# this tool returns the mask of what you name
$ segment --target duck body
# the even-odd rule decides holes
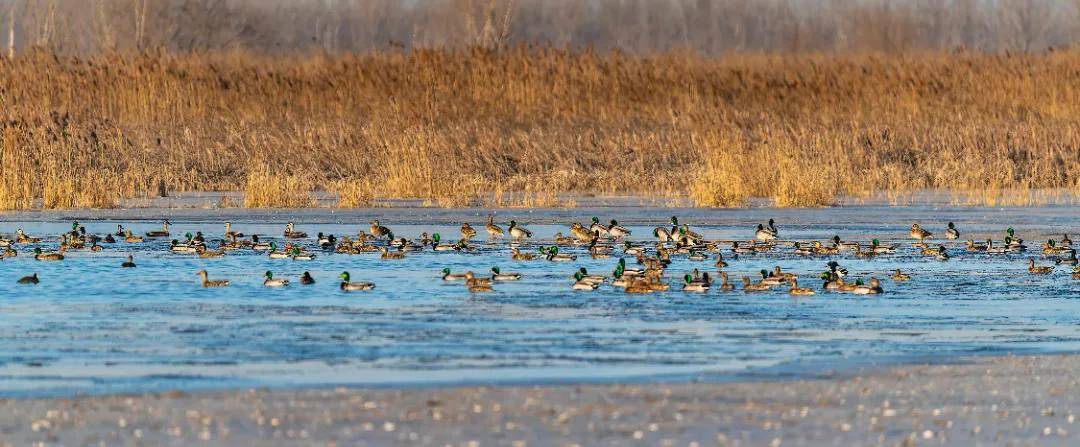
[[[510,272],[504,273],[497,267],[491,267],[492,276],[491,277],[492,281],[513,281],[520,280],[522,276],[520,273],[516,273]]]
[[[263,283],[265,287],[283,287],[289,285],[288,279],[274,278],[272,272],[268,271],[265,274],[265,279]]]
[[[295,225],[293,222],[289,222],[286,226],[283,236],[286,238],[293,239],[301,239],[307,237],[307,233],[305,232],[295,230]]]
[[[169,228],[170,222],[167,220],[163,220],[163,230],[159,231],[152,231],[145,233],[146,236],[152,238],[169,237],[171,234]]]
[[[504,236],[505,234],[504,230],[493,222],[493,215],[490,215],[485,228],[490,237],[496,238]]]
[[[36,272],[34,274],[22,277],[16,282],[19,284],[39,284],[39,279]]]
[[[533,233],[526,228],[519,226],[515,220],[511,220],[508,230],[511,236],[515,239],[531,238]]]
[[[932,238],[932,233],[920,227],[921,226],[917,223],[912,224],[909,234],[910,237],[917,240],[922,241],[922,240]]]
[[[375,289],[375,284],[368,282],[351,282],[349,272],[344,272],[339,276],[343,279],[339,285],[339,289],[343,291],[367,291]]]
[[[126,262],[122,263],[121,266],[123,268],[134,268],[137,266],[136,265],[133,260],[133,256],[129,255]]]
[[[960,235],[958,230],[953,222],[949,222],[946,231],[946,239],[952,240],[959,239]]]
[[[223,287],[230,285],[230,281],[226,280],[212,280],[208,279],[208,274],[206,270],[201,270],[197,273],[201,278],[202,287],[206,288]]]
[[[309,272],[305,271],[302,275],[300,279],[300,283],[303,285],[310,285],[315,283],[315,281]]]

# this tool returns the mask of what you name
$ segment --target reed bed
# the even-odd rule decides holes
[[[111,54],[80,58],[30,52],[0,63],[0,208],[116,206],[126,198],[158,195],[163,185],[168,191],[243,190],[245,207],[311,206],[311,191],[336,192],[342,206],[365,206],[380,198],[418,198],[436,206],[573,206],[562,197],[578,194],[625,194],[664,198],[692,197],[701,206],[744,206],[751,197],[770,197],[777,206],[824,206],[840,197],[934,189],[956,190],[966,204],[1010,204],[1010,196],[1032,205],[1039,195],[1013,193],[1031,188],[1080,190],[1080,50],[1018,55],[958,53],[791,55],[735,54],[713,59],[684,51],[644,56],[532,47],[496,49],[390,51],[336,56],[259,56],[240,52]]]

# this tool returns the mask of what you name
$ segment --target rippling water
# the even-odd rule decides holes
[[[499,220],[518,219],[535,232],[533,243],[548,242],[557,230],[569,234],[567,222],[616,218],[633,230],[633,240],[651,239],[651,229],[674,214],[710,239],[750,239],[755,224],[776,217],[784,239],[823,240],[837,233],[844,239],[900,243],[900,253],[859,261],[849,254],[828,258],[795,256],[786,248],[768,254],[742,255],[726,269],[733,279],[778,265],[801,276],[803,286],[820,287],[816,275],[830,258],[837,260],[856,277],[883,279],[886,294],[871,297],[831,293],[793,300],[783,287],[765,294],[724,293],[690,294],[678,290],[641,296],[605,286],[594,292],[571,291],[569,275],[578,267],[609,274],[616,262],[580,256],[574,263],[512,262],[505,244],[476,240],[477,253],[420,252],[400,261],[380,261],[378,254],[344,255],[319,252],[314,239],[303,241],[319,254],[314,261],[272,260],[257,251],[235,251],[223,259],[204,260],[167,251],[165,240],[109,245],[103,252],[74,251],[62,262],[35,262],[28,246],[19,246],[19,257],[0,261],[0,395],[46,395],[259,386],[402,385],[634,380],[643,378],[720,379],[769,369],[800,375],[811,365],[866,364],[881,360],[1029,350],[1074,351],[1080,346],[1080,286],[1063,266],[1050,275],[1034,277],[1025,271],[1028,256],[1050,264],[1038,248],[1039,241],[1079,229],[1077,208],[957,209],[856,207],[813,210],[747,210],[721,211],[616,207],[584,210],[499,210]],[[175,235],[201,229],[211,241],[221,235],[223,219],[231,220],[236,230],[278,239],[285,221],[296,220],[300,230],[353,236],[375,217],[410,239],[425,231],[456,237],[459,223],[468,220],[482,233],[485,216],[476,210],[387,209],[347,211],[168,211]],[[1000,240],[1009,225],[1033,248],[1026,254],[995,256],[953,250],[954,259],[945,263],[918,256],[904,236],[914,220],[942,235],[947,220],[954,220],[967,238]],[[0,232],[12,233],[19,227],[36,236],[60,234],[78,217],[90,232],[104,234],[122,223],[139,233],[160,228],[144,211],[0,216]],[[497,284],[495,293],[470,295],[460,283],[441,282],[439,269],[486,271],[494,265],[526,275],[522,281]],[[337,273],[348,270],[354,279],[376,282],[374,292],[338,292]],[[672,282],[695,267],[710,272],[713,261],[695,262],[677,256],[666,274]],[[234,284],[222,289],[201,289],[196,272],[204,268]],[[285,289],[267,289],[261,283],[266,269],[294,283]],[[38,286],[16,285],[16,278],[36,271],[42,279]],[[899,267],[915,280],[896,284],[885,273]],[[307,269],[319,283],[303,287],[295,280]],[[137,269],[118,268],[129,253],[135,255]],[[39,245],[54,250],[53,239]]]

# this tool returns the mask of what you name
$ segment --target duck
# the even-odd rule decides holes
[[[122,263],[121,266],[123,268],[134,268],[137,266],[136,265],[133,260],[133,256],[132,255],[128,255],[127,257],[127,261]]]
[[[628,229],[618,224],[616,220],[612,219],[608,228],[608,234],[612,237],[616,239],[624,238],[629,236],[633,233]]]
[[[860,244],[856,244],[855,250],[854,251],[854,255],[858,258],[874,258],[877,254],[872,249],[864,251]]]
[[[1071,246],[1072,241],[1071,240],[1068,236],[1067,234],[1063,234],[1063,236],[1061,240],[1061,245],[1066,246]]]
[[[469,223],[465,223],[460,227],[460,231],[463,240],[467,241],[476,236],[477,233],[475,229],[473,229]]]
[[[693,231],[689,228],[688,224],[683,224],[679,229],[679,239],[685,243],[690,244],[696,244],[700,243],[705,239],[701,235]]]
[[[865,295],[868,294],[879,294],[883,293],[883,288],[882,288],[879,280],[875,278],[871,278],[868,285],[863,285],[860,280],[856,282],[856,286],[850,291],[855,294]]]
[[[520,251],[517,247],[511,247],[512,256],[510,257],[514,260],[521,261],[531,261],[535,259],[535,255],[531,253],[524,253]]]
[[[368,282],[350,282],[350,275],[346,270],[339,275],[342,280],[338,288],[343,291],[368,291],[375,288],[375,284]]]
[[[271,242],[269,245],[269,250],[268,257],[271,259],[287,259],[292,256],[286,251],[278,251],[277,246],[275,242]]]
[[[589,228],[589,231],[597,236],[597,237],[606,236],[609,234],[609,228],[600,223],[599,219],[596,217],[592,217],[592,222]]]
[[[1055,264],[1062,265],[1069,265],[1074,266],[1079,264],[1080,262],[1077,257],[1075,249],[1071,249],[1066,252],[1067,256],[1061,258],[1055,259]]]
[[[509,234],[515,239],[519,240],[532,237],[532,232],[526,228],[519,225],[515,220],[511,220],[508,229]]]
[[[116,240],[112,234],[106,234],[106,235],[102,240],[103,242],[108,244],[112,244],[116,243]]]
[[[41,238],[30,236],[27,234],[21,229],[17,229],[16,236],[16,241],[19,243],[26,244],[33,243],[37,243],[41,242]]]
[[[728,263],[725,261],[722,253],[717,253],[717,258],[714,264],[715,267],[720,268],[727,267]]]
[[[798,282],[797,278],[791,280],[791,286],[789,290],[790,295],[800,296],[804,296],[815,295],[816,293],[813,289],[809,288],[802,288],[798,286]]]
[[[579,271],[574,274],[575,281],[572,285],[572,290],[579,290],[590,291],[595,290],[599,287],[600,283],[593,281],[591,281],[584,275]]]
[[[405,259],[405,253],[401,251],[397,251],[391,252],[385,247],[380,247],[381,254],[379,258],[389,260],[396,260]]]
[[[743,283],[743,290],[747,292],[767,291],[770,290],[770,285],[761,283],[752,283],[749,277],[743,275],[742,279]]]
[[[197,248],[193,245],[187,243],[181,244],[177,239],[173,239],[170,244],[170,251],[177,253],[197,253]]]
[[[896,249],[896,245],[881,245],[879,239],[874,238],[871,242],[870,252],[877,254],[890,254],[895,253]]]
[[[465,281],[466,285],[470,287],[477,286],[486,286],[490,287],[493,281],[489,278],[484,278],[476,277],[472,271],[467,271],[465,274]]]
[[[1036,266],[1034,258],[1029,258],[1029,266],[1028,271],[1032,274],[1049,274],[1054,270],[1054,266]]]
[[[765,284],[771,286],[779,285],[787,281],[785,278],[771,274],[768,270],[762,269],[760,273],[762,277],[760,283]]]
[[[588,242],[592,240],[594,236],[594,233],[590,231],[579,223],[575,222],[571,226],[571,233],[578,242]]]
[[[983,251],[989,254],[1004,254],[1009,252],[1007,245],[998,246],[994,246],[992,239],[988,239],[986,243],[986,247]],[[1008,238],[1005,239],[1008,240]]]
[[[630,269],[626,267],[625,258],[620,258],[617,264],[616,271],[620,273],[620,274],[616,276],[627,276],[632,277],[641,276],[645,274],[645,270],[639,269]]]
[[[122,237],[127,235],[127,233],[124,228],[122,224],[118,224],[117,227],[117,231],[113,234],[116,236],[120,236]]]
[[[606,278],[602,275],[589,274],[588,270],[584,267],[581,267],[575,274],[576,279],[580,281],[582,280],[586,281],[593,282],[600,284],[604,282]]]
[[[168,237],[172,234],[169,231],[169,227],[170,223],[168,220],[164,220],[162,224],[164,229],[160,231],[151,231],[144,233],[148,237],[154,238],[163,237]]]
[[[624,241],[624,247],[623,252],[629,255],[636,256],[645,254],[647,248],[640,246],[635,246],[629,241]]]
[[[575,261],[577,257],[575,255],[565,254],[560,254],[557,246],[552,246],[547,248],[547,254],[546,258],[548,261],[559,262]]]
[[[920,227],[919,223],[914,223],[911,227],[909,234],[911,238],[917,240],[922,241],[926,239],[932,238],[932,233]]]
[[[310,285],[315,283],[315,281],[311,275],[308,271],[304,271],[300,278],[300,283],[303,285]]]
[[[1017,253],[1026,251],[1026,245],[1024,244],[1022,239],[1015,239],[1011,236],[1005,238],[1006,251],[1010,253]]]
[[[307,261],[314,260],[317,256],[314,254],[303,250],[298,246],[294,246],[289,252],[290,258],[295,261]]]
[[[244,237],[244,234],[232,230],[231,224],[232,223],[228,221],[224,223],[225,227],[225,236],[227,239],[240,238]]]
[[[220,249],[216,251],[211,251],[206,249],[205,245],[200,245],[196,247],[196,251],[201,259],[207,259],[224,257],[225,253],[224,249]]]
[[[212,280],[208,279],[208,272],[205,270],[201,270],[197,273],[201,278],[201,283],[204,288],[221,287],[228,286],[231,282],[227,280]]]
[[[289,285],[289,280],[285,279],[278,278],[278,279],[273,278],[273,275],[271,271],[266,271],[264,275],[265,279],[263,283],[265,287],[281,287]]]
[[[820,278],[824,281],[823,286],[826,290],[840,290],[844,288],[845,284],[843,278],[836,274],[836,272],[831,271],[828,271],[821,273]]]
[[[992,240],[987,240],[986,243],[978,243],[971,239],[969,239],[965,244],[965,249],[969,252],[985,252],[992,244]]]
[[[812,247],[808,247],[797,241],[793,243],[793,253],[797,255],[804,256],[810,256],[816,254],[816,249],[815,251]]]
[[[384,237],[392,233],[391,232],[390,229],[386,227],[381,225],[379,220],[374,220],[370,222],[370,231],[371,235],[375,238],[379,238]]]
[[[692,249],[691,248],[688,258],[691,261],[695,261],[699,262],[708,260],[708,256],[705,254]]]
[[[10,246],[5,247],[1,253],[0,251],[0,258],[8,258],[17,257],[18,253],[15,249]]]
[[[730,243],[732,245],[731,249],[734,253],[739,254],[751,254],[756,253],[756,250],[751,246],[740,245],[738,241],[734,241]]]
[[[432,243],[431,243],[433,251],[450,251],[455,250],[455,245],[449,244],[441,243],[441,237],[439,233],[434,233],[433,236]]]
[[[785,281],[790,281],[796,279],[797,275],[787,272],[783,272],[780,266],[776,265],[773,270],[772,275],[778,277]]]
[[[320,232],[318,243],[321,248],[325,250],[332,250],[337,244],[337,238],[332,234],[322,236]]]
[[[659,242],[668,242],[673,240],[672,232],[662,227],[658,227],[653,229],[653,235],[657,238]]]
[[[131,230],[126,230],[125,239],[126,242],[131,243],[140,243],[144,241],[144,238],[140,236],[134,236]]]
[[[514,273],[510,272],[506,273],[502,273],[500,268],[494,265],[491,269],[492,274],[491,281],[513,281],[520,280],[522,276],[520,273]]]
[[[489,217],[485,228],[487,232],[491,238],[497,238],[502,237],[506,234],[503,229],[494,223],[493,218],[493,214],[489,214]]]
[[[556,245],[569,245],[575,243],[575,238],[568,236],[564,236],[562,232],[557,232],[554,236],[554,241]]]
[[[494,291],[491,284],[474,284],[468,286],[468,291],[471,293],[481,293],[492,292]]]
[[[465,280],[467,276],[464,274],[453,274],[449,268],[442,268],[442,274],[443,272],[442,279],[445,281],[450,281]]]
[[[39,248],[34,248],[35,259],[41,261],[59,261],[65,259],[64,253],[67,248],[61,245],[58,252],[44,252]]]
[[[257,251],[261,251],[274,250],[276,246],[272,243],[262,242],[258,236],[259,235],[251,235],[251,249]]]
[[[307,232],[296,231],[294,222],[289,221],[285,227],[284,236],[285,238],[294,239],[298,239],[307,238]]]
[[[773,241],[778,237],[773,232],[765,228],[763,224],[758,224],[755,234],[755,238],[760,241]]]
[[[728,278],[728,274],[725,272],[720,272],[720,277],[721,275],[722,282],[719,288],[722,291],[733,291],[735,288],[734,284],[730,283]]]
[[[960,234],[954,223],[950,221],[947,225],[946,234],[946,239],[952,240],[959,239]]]
[[[901,269],[896,269],[890,277],[895,281],[907,281],[911,279],[910,274],[902,273]]]
[[[943,261],[949,259],[949,255],[946,248],[942,245],[935,247],[927,247],[922,249],[921,252],[923,255],[930,256]]]
[[[839,266],[838,262],[834,261],[829,261],[831,262],[826,263],[830,270],[829,271],[833,274],[840,278],[847,276],[849,272],[846,268]]]
[[[684,275],[684,280],[683,291],[694,292],[708,292],[711,286],[711,281],[708,273],[704,273],[700,279],[695,279],[691,274]]]

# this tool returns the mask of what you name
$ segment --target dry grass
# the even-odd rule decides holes
[[[751,197],[771,197],[778,206],[819,206],[833,203],[841,196],[867,197],[883,190],[899,200],[909,191],[942,188],[960,191],[965,203],[1032,204],[1042,196],[1014,193],[1023,189],[1080,189],[1080,50],[1018,56],[940,53],[893,55],[736,55],[712,59],[682,52],[643,57],[535,48],[495,50],[422,50],[351,55],[265,58],[242,53],[110,55],[76,59],[31,52],[0,64],[0,174],[0,208],[114,206],[122,198],[155,196],[162,182],[172,191],[244,190],[246,206],[312,206],[311,191],[325,190],[338,194],[341,206],[365,206],[380,198],[419,198],[433,205],[573,206],[561,198],[569,194],[637,194],[664,199],[690,196],[702,206],[744,206]]]

